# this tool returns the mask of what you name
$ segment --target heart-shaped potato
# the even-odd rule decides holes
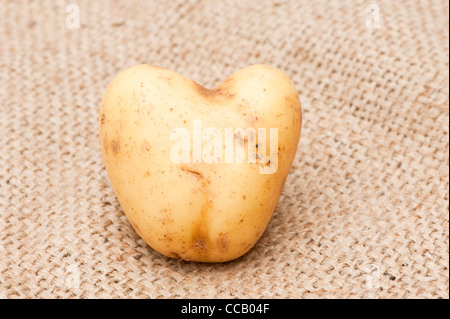
[[[253,247],[263,233],[274,211],[296,152],[301,130],[301,106],[295,87],[288,77],[277,69],[264,65],[254,65],[238,71],[216,88],[210,90],[172,71],[148,65],[137,65],[122,72],[110,83],[102,101],[99,123],[101,148],[106,169],[118,199],[128,219],[143,240],[160,253],[170,257],[199,262],[225,262],[239,257]],[[239,153],[238,147],[246,152]]]

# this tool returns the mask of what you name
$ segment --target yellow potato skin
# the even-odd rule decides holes
[[[132,67],[120,73],[108,86],[101,104],[99,122],[99,138],[105,166],[117,197],[129,221],[144,241],[157,251],[169,257],[198,262],[226,262],[241,256],[253,247],[265,230],[275,208],[296,152],[301,130],[302,119],[300,102],[294,85],[286,75],[277,69],[264,65],[253,65],[236,72],[215,89],[209,90],[172,71],[145,64]],[[228,164],[224,163],[204,163],[176,164],[170,160],[170,151],[175,142],[169,138],[173,128],[183,127],[192,132],[194,120],[202,120],[202,128],[215,127],[222,131],[226,128],[278,128],[278,170],[273,174],[260,174],[261,163]]]

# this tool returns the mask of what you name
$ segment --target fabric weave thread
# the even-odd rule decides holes
[[[449,298],[449,80],[449,9],[447,1],[380,0],[254,1],[140,1],[76,0],[80,10],[80,29],[66,28],[68,1],[0,0],[0,297],[13,298]],[[98,109],[106,86],[119,71],[142,62],[172,69],[211,89],[239,68],[262,62],[281,69],[294,81],[302,101],[304,124],[299,149],[285,188],[267,230],[256,246],[247,255],[226,264],[197,264],[166,258],[153,251],[140,239],[123,214],[107,178],[98,143]],[[374,2],[380,10],[380,28],[369,28],[367,22],[372,13],[366,9]]]

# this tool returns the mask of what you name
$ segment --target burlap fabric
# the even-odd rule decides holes
[[[267,1],[253,0],[219,1],[78,1],[81,28],[71,29],[69,1],[32,1],[0,0],[0,297],[67,298],[183,298],[187,297],[314,298],[449,298],[449,80],[449,9],[447,1],[340,1]],[[118,71],[139,63],[149,63],[174,70],[208,87],[213,87],[239,68],[260,62],[280,68],[294,80],[304,108],[304,125],[299,149],[285,188],[267,230],[253,250],[237,260],[223,264],[197,264],[167,258],[153,251],[138,237],[121,210],[103,166],[98,140],[98,111],[105,88]]]

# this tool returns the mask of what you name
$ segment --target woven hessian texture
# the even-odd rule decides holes
[[[68,16],[74,12],[67,1],[32,1],[0,0],[0,297],[9,298],[326,298],[449,298],[449,45],[449,9],[447,1],[340,1],[269,1],[251,0],[221,1],[78,1],[81,28],[71,30]],[[226,264],[199,264],[167,258],[154,251],[141,240],[124,215],[111,186],[102,161],[98,138],[98,110],[106,86],[119,71],[142,62],[172,69],[211,89],[239,68],[262,62],[283,70],[294,82],[302,102],[304,124],[299,149],[283,192],[266,232],[249,254]],[[378,7],[380,20],[375,19]]]

